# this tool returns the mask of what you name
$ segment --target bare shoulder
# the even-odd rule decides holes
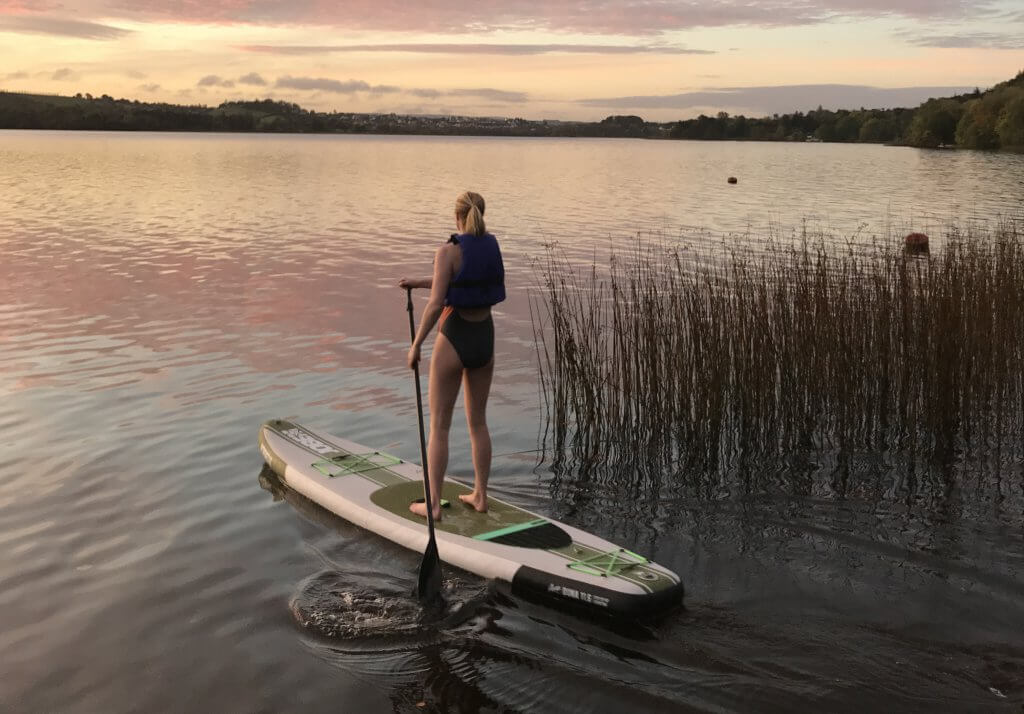
[[[435,256],[435,260],[443,261],[448,264],[454,264],[460,253],[459,252],[457,246],[451,243],[446,243],[438,247]]]

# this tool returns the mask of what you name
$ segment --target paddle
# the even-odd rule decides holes
[[[420,567],[416,595],[422,603],[435,603],[441,599],[441,566],[435,536],[435,532],[424,430],[423,413],[418,363],[413,366],[415,382],[422,466],[424,481],[424,492],[429,538]],[[411,341],[415,342],[415,330],[412,299],[411,300],[412,289],[407,287],[407,307],[409,318]]]

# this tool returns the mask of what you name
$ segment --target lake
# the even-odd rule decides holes
[[[624,140],[4,132],[0,134],[0,438],[0,647],[4,661],[0,708],[12,711],[461,711],[1020,711],[1024,700],[1024,466],[1015,463],[1003,499],[974,501],[965,488],[959,517],[926,504],[786,497],[632,500],[597,491],[575,500],[551,499],[551,470],[534,465],[542,421],[529,299],[546,245],[554,243],[580,267],[630,245],[637,237],[754,247],[770,236],[825,232],[837,242],[897,240],[910,229],[940,235],[951,224],[985,223],[1024,212],[1024,156],[849,145],[663,142]],[[263,473],[255,439],[261,421],[284,416],[419,461],[415,398],[404,360],[409,328],[399,276],[428,276],[433,250],[453,231],[453,198],[466,188],[486,196],[488,226],[502,239],[510,298],[496,309],[498,367],[488,412],[495,449],[492,494],[621,543],[681,573],[687,585],[686,609],[655,625],[616,626],[585,621],[518,600],[492,584],[448,570],[446,587],[459,612],[440,625],[422,625],[411,592],[420,558],[281,490]],[[459,405],[452,434],[450,474],[470,479],[472,471]]]

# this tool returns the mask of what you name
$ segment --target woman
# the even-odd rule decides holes
[[[429,380],[430,431],[427,457],[434,520],[441,519],[441,491],[448,460],[448,437],[455,402],[462,382],[465,387],[465,408],[471,442],[475,479],[473,492],[459,496],[460,500],[480,513],[487,510],[487,487],[491,458],[491,443],[486,420],[486,407],[494,368],[494,330],[490,307],[505,299],[503,262],[497,240],[486,229],[484,219],[485,201],[478,193],[464,192],[455,201],[455,219],[458,232],[435,253],[433,278],[401,279],[398,285],[403,288],[427,288],[431,290],[430,299],[423,312],[417,334],[408,354],[408,367],[413,368],[420,360],[421,345],[438,321],[441,325],[433,349]],[[409,506],[412,512],[426,518],[426,503],[415,502]]]

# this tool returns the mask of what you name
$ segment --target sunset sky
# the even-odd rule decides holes
[[[480,0],[466,4],[452,0],[361,0],[329,2],[322,0],[0,0],[0,89],[58,94],[91,93],[153,101],[215,105],[229,99],[273,97],[321,110],[591,119],[627,112],[660,122],[724,110],[752,115],[825,107],[914,106],[925,98],[998,83],[1024,69],[1024,0]]]

